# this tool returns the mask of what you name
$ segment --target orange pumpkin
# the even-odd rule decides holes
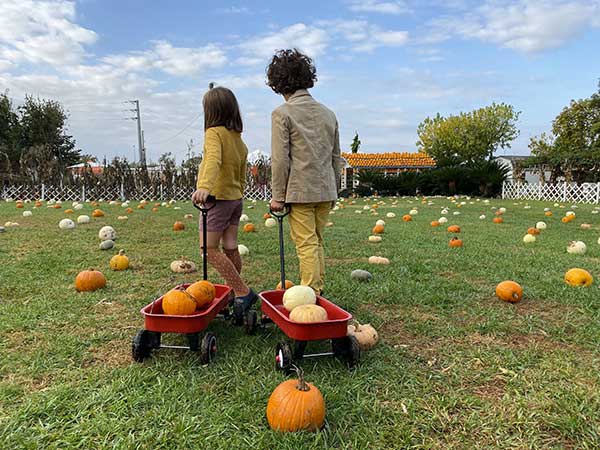
[[[211,282],[204,280],[191,284],[186,290],[194,299],[199,309],[204,308],[212,302],[216,296],[216,291],[215,287]]]
[[[436,220],[435,220],[430,223],[432,227],[436,227],[440,226],[440,222]]]
[[[20,208],[18,209],[24,208],[24,204],[22,202],[18,202],[17,204],[16,202],[16,208]]]
[[[89,269],[81,272],[76,276],[75,283],[75,287],[77,291],[81,292],[90,291],[94,291],[98,289],[104,288],[106,285],[106,279],[102,272],[93,269]]]
[[[285,288],[286,290],[294,286],[294,283],[291,281],[286,279],[285,282]],[[281,290],[281,283],[280,281],[277,285],[276,290]]]
[[[176,231],[181,231],[185,229],[185,227],[184,223],[180,221],[176,221],[173,225],[173,230]]]
[[[461,231],[460,227],[457,225],[452,225],[447,228],[448,233],[449,232],[454,233],[460,233]]]
[[[270,213],[266,213],[263,215],[263,219],[265,220],[271,217],[271,214]]]
[[[550,211],[547,211],[544,213],[546,217],[550,217],[554,214]]]
[[[318,388],[304,380],[301,373],[298,380],[288,380],[281,383],[277,387],[272,393],[268,401],[266,413],[269,426],[276,431],[293,432],[304,430],[313,431],[319,430],[324,425],[325,411],[325,403],[322,395]]]
[[[127,213],[130,214],[134,212],[134,210],[130,207],[129,206],[126,210]]]
[[[154,207],[160,207],[161,205],[161,203],[156,203],[155,202]]]
[[[35,202],[35,207],[39,207],[38,208],[42,206],[43,205],[41,201],[39,201],[39,200]]]
[[[162,306],[163,312],[167,315],[190,315],[194,313],[197,305],[195,299],[188,293],[184,291],[173,289],[165,294],[162,299]]]
[[[255,230],[255,226],[251,223],[244,224],[243,231],[247,233],[256,231]]]
[[[568,217],[566,216],[564,217],[562,217],[561,220],[562,223],[569,223],[570,221]]]
[[[60,204],[56,204],[52,206],[54,207],[52,208],[56,209],[60,209],[62,206]]]
[[[527,234],[535,235],[539,235],[540,233],[540,231],[535,227],[531,227],[527,229]]]
[[[136,207],[139,209],[145,209],[145,205],[144,204],[140,204]]]
[[[404,222],[408,222],[412,221],[412,216],[408,214],[404,215],[403,215],[402,219]]]
[[[153,207],[151,211],[153,212],[157,212],[160,210],[156,207]]]
[[[67,214],[71,214],[75,211],[72,209],[68,209],[64,211],[66,215]]]
[[[384,226],[382,225],[377,225],[372,229],[372,233],[375,234],[383,234],[384,232]]]
[[[497,297],[504,301],[512,303],[517,303],[522,299],[523,293],[522,287],[517,283],[513,281],[507,280],[509,281],[504,281],[498,284],[496,288],[496,293]]]
[[[502,217],[494,217],[493,219],[493,223],[500,224],[504,222]]]
[[[95,209],[92,213],[92,216],[95,217],[102,217],[104,216],[104,212],[103,211],[99,209]]]
[[[449,245],[452,248],[458,248],[463,246],[463,242],[461,239],[454,237],[450,240]]]

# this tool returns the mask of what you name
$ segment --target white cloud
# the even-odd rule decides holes
[[[346,40],[351,43],[351,47],[354,51],[363,52],[370,52],[379,47],[396,47],[405,45],[409,40],[409,35],[407,31],[393,30],[385,30],[364,20],[336,20],[334,21],[320,21],[318,25],[325,27],[333,34],[340,35]]]
[[[240,48],[244,54],[243,58],[245,62],[256,61],[263,61],[266,63],[268,58],[278,49],[291,48],[295,47],[312,57],[316,57],[322,55],[327,47],[329,41],[329,37],[323,29],[302,23],[298,23],[274,32],[251,39],[241,44]]]
[[[534,53],[559,47],[581,34],[590,26],[599,26],[600,3],[593,1],[579,1],[545,0],[534,2],[522,0],[506,2],[489,1],[461,17],[452,16],[432,21],[434,28],[428,42],[445,40],[455,35],[470,39],[476,39],[519,51],[525,53]]]
[[[198,48],[191,48],[173,47],[170,43],[163,41],[155,42],[154,52],[157,57],[154,66],[171,75],[194,75],[207,68],[212,68],[219,67],[225,64],[227,59],[223,51],[213,44]]]
[[[408,6],[402,1],[389,1],[367,0],[356,0],[351,2],[350,9],[355,12],[368,12],[386,14],[392,14],[396,15],[405,13],[409,11]]]
[[[69,1],[1,0],[0,5],[0,58],[16,63],[26,62],[33,63],[44,63],[54,66],[77,63],[85,56],[84,46],[92,44],[98,39],[96,33],[74,23],[75,17],[75,2]]]
[[[222,8],[217,9],[217,12],[223,14],[231,14],[233,15],[238,14],[248,14],[251,12],[249,8],[244,6],[232,6],[228,7]]]

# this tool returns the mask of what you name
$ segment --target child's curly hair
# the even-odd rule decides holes
[[[288,95],[292,94],[298,90],[312,88],[317,80],[316,69],[311,58],[303,54],[296,49],[285,49],[276,52],[266,70],[268,80],[267,83],[276,94]]]

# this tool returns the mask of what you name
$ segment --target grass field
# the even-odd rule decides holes
[[[201,366],[195,353],[164,350],[142,364],[131,362],[131,338],[144,324],[139,311],[171,277],[169,262],[184,254],[200,265],[196,228],[197,214],[189,202],[153,212],[136,209],[125,222],[116,220],[123,208],[101,204],[106,216],[70,231],[59,230],[58,221],[66,216],[63,209],[33,208],[33,217],[22,217],[14,203],[0,203],[0,224],[11,220],[21,225],[0,234],[0,448],[5,449],[332,449],[475,449],[600,448],[600,215],[593,215],[591,206],[579,206],[576,221],[564,225],[560,219],[567,209],[532,201],[530,210],[512,201],[471,201],[459,209],[446,199],[434,198],[431,206],[412,199],[386,200],[375,218],[363,210],[364,200],[330,215],[334,225],[327,229],[327,296],[362,321],[376,325],[383,342],[362,357],[360,368],[350,373],[337,359],[305,360],[302,365],[307,379],[319,387],[327,404],[326,424],[322,432],[283,435],[270,430],[264,417],[267,398],[284,377],[274,370],[274,346],[283,335],[273,325],[250,337],[228,323],[216,321],[209,327],[219,337],[219,353],[213,365]],[[244,258],[244,276],[256,290],[271,288],[278,282],[277,231],[263,227],[264,203],[245,211],[257,226],[257,233],[239,235],[252,254]],[[91,267],[101,269],[108,278],[108,288],[92,293],[76,293],[73,283],[78,271]],[[439,218],[442,205],[450,207],[449,222],[462,226],[463,249],[449,249],[446,227],[430,228],[430,221]],[[516,305],[501,302],[494,297],[495,284],[509,278],[522,284],[526,298]],[[597,278],[591,288],[572,288],[562,281],[566,269],[584,267]],[[99,251],[98,229],[108,223],[120,234],[115,250]],[[132,271],[111,272],[108,260],[122,247],[132,260]],[[549,225],[534,244],[526,246],[521,240],[527,229],[541,219]],[[381,245],[366,242],[377,218],[387,222]],[[375,280],[361,284],[350,279],[350,271],[358,267],[372,271]],[[585,255],[566,254],[569,240],[583,240],[589,248]],[[288,238],[288,278],[296,280],[297,262]],[[174,233],[170,227],[186,213],[194,213],[184,232]],[[507,208],[504,225],[493,224],[491,206]],[[391,266],[368,266],[367,258],[373,254],[391,258]],[[400,217],[416,205],[420,213],[406,224]],[[543,208],[549,206],[555,214],[544,218]],[[592,230],[579,229],[582,222],[592,223]],[[175,282],[200,278],[179,275]],[[183,341],[179,336],[169,336],[170,343]],[[91,214],[92,207],[87,203],[82,214]]]

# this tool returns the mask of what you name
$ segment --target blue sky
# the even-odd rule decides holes
[[[508,102],[521,112],[519,138],[506,153],[526,154],[529,137],[550,129],[552,119],[573,98],[587,97],[596,90],[600,71],[600,0],[486,0],[480,1],[458,0],[346,0],[287,2],[258,1],[246,2],[88,0],[74,1],[1,0],[0,5],[0,90],[8,89],[17,102],[27,93],[60,100],[70,112],[70,129],[83,151],[100,157],[133,156],[136,143],[135,121],[125,120],[128,99],[140,99],[148,156],[153,160],[169,150],[180,159],[186,154],[186,143],[193,138],[196,152],[202,149],[201,97],[210,80],[234,89],[246,120],[244,138],[250,149],[269,152],[271,110],[283,101],[264,85],[264,69],[274,49],[296,46],[315,58],[320,79],[312,94],[335,111],[340,122],[342,146],[347,149],[356,130],[360,133],[364,152],[415,151],[417,125],[428,115],[457,113],[497,102]]]

